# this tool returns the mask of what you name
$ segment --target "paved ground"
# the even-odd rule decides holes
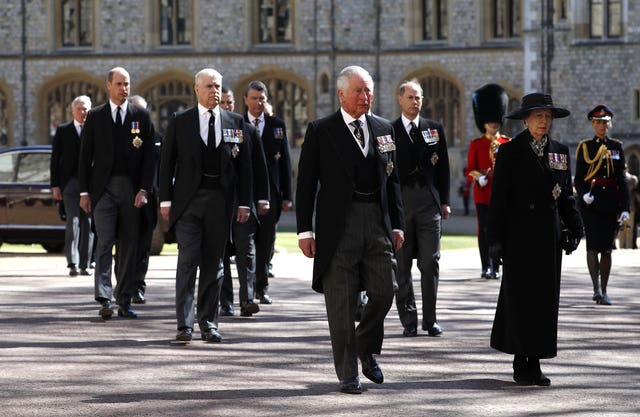
[[[0,416],[237,416],[268,415],[289,416],[612,416],[640,416],[640,251],[616,250],[610,291],[614,306],[596,306],[592,302],[583,249],[565,259],[559,333],[559,357],[543,362],[543,370],[552,380],[552,387],[517,387],[511,380],[510,357],[491,350],[487,344],[500,282],[479,279],[479,263],[475,249],[443,252],[438,318],[446,333],[441,338],[403,338],[395,307],[387,316],[385,345],[379,359],[386,381],[380,386],[365,380],[366,392],[359,396],[339,394],[332,364],[323,298],[310,290],[311,262],[298,254],[277,254],[271,292],[275,302],[251,318],[225,318],[219,327],[225,340],[219,345],[197,341],[184,348],[170,345],[175,331],[173,304],[175,256],[152,257],[148,283],[149,303],[139,309],[139,320],[99,320],[90,277],[66,277],[62,256],[0,253]]]

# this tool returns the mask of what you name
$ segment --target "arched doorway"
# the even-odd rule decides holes
[[[44,107],[36,136],[33,142],[37,144],[50,144],[59,124],[72,120],[71,107],[71,103],[73,99],[81,95],[86,95],[90,97],[92,102],[92,106],[98,105],[107,101],[108,97],[106,90],[106,84],[84,74],[66,74],[65,76],[49,82],[42,90],[40,97]]]
[[[190,107],[194,106],[197,101],[193,87],[194,83],[192,75],[183,74],[163,74],[142,83],[139,88],[139,93],[148,103],[148,108],[156,131],[164,135],[169,120],[173,113],[183,110]]]
[[[274,115],[285,121],[289,143],[292,148],[300,148],[309,120],[311,101],[308,91],[310,91],[306,81],[294,74],[275,72],[255,74],[240,81],[235,91],[236,101],[236,111],[243,113],[246,111],[243,99],[247,84],[254,80],[260,80],[267,86],[269,94],[268,100],[272,105]]]

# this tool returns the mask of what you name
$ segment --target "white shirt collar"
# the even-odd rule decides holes
[[[109,100],[111,112],[113,114],[115,113],[118,106],[120,107],[123,115],[126,114],[127,111],[128,101],[126,100],[120,105],[115,104],[113,101]]]
[[[412,122],[418,127],[419,125],[419,120],[420,116],[419,115],[417,116],[412,120],[408,119],[403,113],[401,117],[402,119],[403,125],[403,127],[404,125],[408,132],[410,128],[409,124]]]
[[[356,119],[350,115],[341,107],[340,110],[342,115],[345,122],[348,126]],[[363,114],[358,119],[361,123],[363,130],[366,125],[366,118],[365,114]]]
[[[198,111],[199,115],[203,115],[206,113],[208,113],[209,109],[203,106],[199,103],[198,104]],[[220,113],[220,109],[219,106],[217,106],[212,109],[214,116],[218,117]]]
[[[261,124],[264,124],[264,112],[259,115],[258,117],[254,117],[250,112],[247,112],[248,116],[249,122],[253,124],[255,119],[259,119]]]

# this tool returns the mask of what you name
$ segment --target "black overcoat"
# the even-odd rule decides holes
[[[502,244],[504,265],[503,276],[491,337],[491,347],[506,353],[543,358],[556,357],[561,258],[562,254],[560,245],[561,219],[574,235],[582,237],[582,222],[576,209],[571,180],[568,147],[549,139],[542,159],[538,159],[530,146],[531,134],[525,129],[510,142],[502,144],[496,160],[489,214],[489,244]]]

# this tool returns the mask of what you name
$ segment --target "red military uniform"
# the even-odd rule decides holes
[[[499,144],[508,142],[509,138],[499,134],[494,140],[484,135],[474,139],[470,143],[467,159],[465,174],[474,185],[473,193],[474,199],[474,203],[484,204],[488,205],[490,200],[495,154],[498,148]],[[482,187],[475,181],[480,175],[487,175],[488,183],[486,186]]]

